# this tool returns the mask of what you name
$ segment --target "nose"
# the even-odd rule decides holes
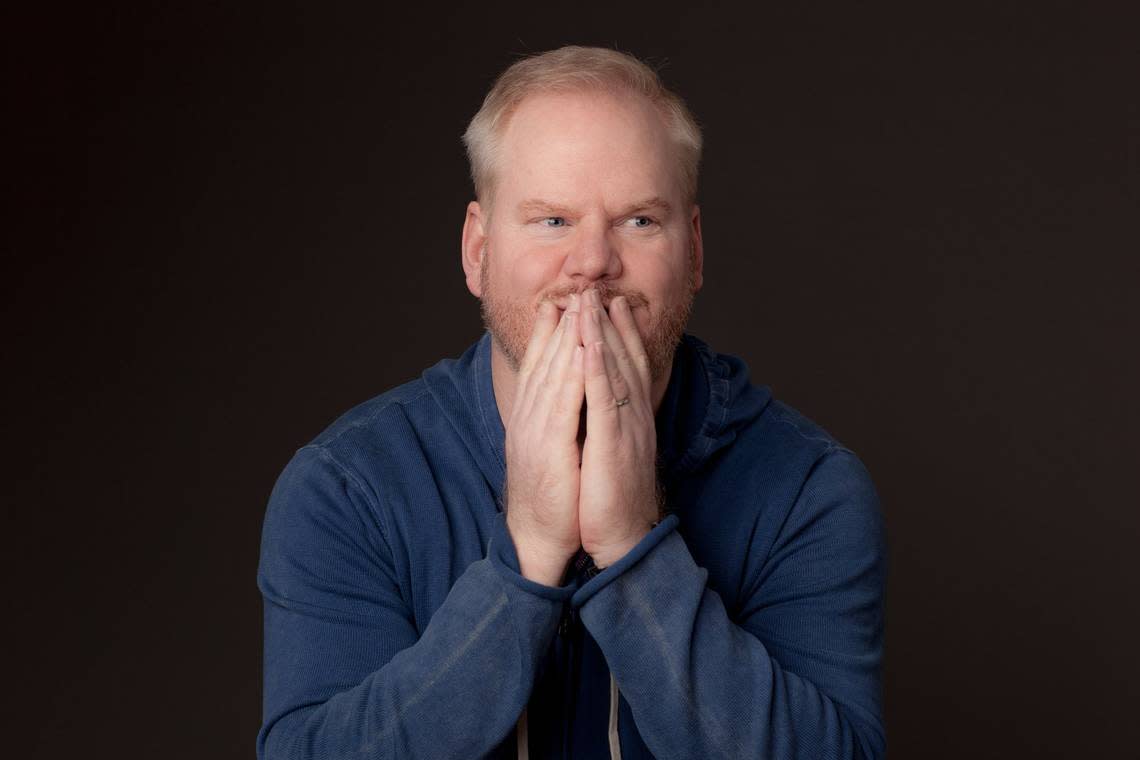
[[[571,248],[564,262],[564,274],[571,279],[590,282],[617,278],[621,275],[622,267],[620,253],[613,237],[614,232],[605,226],[584,224],[579,226],[578,233],[570,243]]]

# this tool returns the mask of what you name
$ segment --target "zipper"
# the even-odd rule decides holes
[[[562,611],[557,631],[557,635],[561,638],[567,638],[574,618],[576,614],[567,603]]]
[[[579,624],[577,611],[573,609],[568,604],[564,607],[559,629],[559,633],[563,646],[563,661],[560,671],[563,675],[562,694],[563,713],[562,726],[562,756],[564,760],[571,760],[573,753],[572,739],[575,714],[575,700],[579,677],[580,665],[578,661],[581,653],[578,644],[578,628]]]

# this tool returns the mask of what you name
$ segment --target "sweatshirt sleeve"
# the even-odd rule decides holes
[[[264,712],[256,746],[260,759],[475,757],[486,755],[507,737],[529,698],[538,664],[554,633],[566,594],[553,588],[540,595],[507,580],[488,557],[470,564],[458,579],[420,637],[401,591],[378,515],[356,478],[322,447],[302,448],[282,473],[271,494],[264,525],[258,583],[264,599]]]
[[[590,581],[573,597],[584,623],[600,646],[645,743],[657,758],[880,758],[886,752],[881,699],[885,546],[878,499],[864,466],[850,451],[834,448],[816,463],[803,486],[738,614],[731,619],[720,597],[706,585],[707,572],[696,565],[681,535],[664,522],[624,559]]]

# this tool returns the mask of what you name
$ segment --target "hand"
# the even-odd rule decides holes
[[[578,296],[573,296],[560,321],[554,304],[543,302],[518,373],[516,393],[505,431],[506,479],[506,519],[524,577],[549,586],[560,585],[567,563],[580,546],[578,506],[580,471],[580,451],[577,439],[584,394],[583,377],[583,349],[580,341]]]
[[[656,470],[656,430],[651,398],[651,376],[648,358],[627,300],[621,296],[612,300],[608,316],[595,290],[585,292],[582,305],[582,332],[584,348],[584,379],[587,410],[586,435],[582,456],[579,513],[582,546],[598,567],[606,567],[622,557],[647,534],[658,517]],[[618,406],[620,399],[628,399],[628,403]]]

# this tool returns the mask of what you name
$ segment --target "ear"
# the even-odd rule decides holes
[[[461,259],[468,289],[477,298],[482,298],[481,285],[481,273],[484,262],[484,251],[487,236],[485,226],[485,217],[482,209],[477,201],[471,201],[467,206],[461,241]]]
[[[694,268],[693,279],[695,291],[699,291],[703,284],[703,245],[701,228],[700,209],[699,205],[694,204],[691,220],[692,265]]]

